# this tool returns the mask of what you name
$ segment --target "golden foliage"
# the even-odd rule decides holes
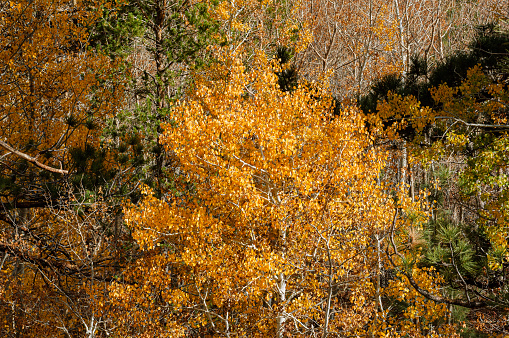
[[[204,77],[197,81],[193,96],[173,108],[173,123],[167,125],[162,142],[177,155],[180,170],[188,181],[188,191],[167,201],[157,200],[148,188],[143,189],[144,196],[139,204],[126,206],[126,220],[144,256],[125,272],[123,280],[131,284],[116,283],[111,289],[125,336],[176,336],[180,334],[271,336],[304,336],[318,331],[341,335],[364,333],[376,310],[371,274],[377,262],[372,237],[388,230],[395,209],[377,179],[384,164],[384,154],[374,151],[360,115],[353,107],[342,111],[340,116],[332,116],[332,101],[319,84],[301,86],[291,93],[278,90],[274,64],[259,53],[248,71],[237,56],[224,53],[211,71],[212,81]]]
[[[3,47],[0,51],[0,105],[3,114],[0,123],[0,137],[15,149],[36,157],[43,153],[49,165],[59,167],[68,163],[68,148],[82,146],[87,142],[94,142],[94,138],[101,130],[101,123],[105,117],[113,115],[122,99],[122,88],[113,86],[107,82],[114,72],[116,65],[103,56],[97,55],[87,49],[88,27],[97,19],[102,11],[89,8],[95,6],[100,6],[103,1],[88,2],[87,6],[78,1],[77,6],[72,6],[72,2],[63,0],[53,1],[42,0],[24,1],[3,2],[0,8],[2,18],[0,22],[0,43]]]

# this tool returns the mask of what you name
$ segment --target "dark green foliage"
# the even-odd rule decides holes
[[[107,152],[105,149],[97,148],[87,143],[84,147],[77,147],[70,149],[70,153],[72,166],[71,170],[75,176],[71,179],[77,191],[84,188],[88,190],[94,190],[106,185],[107,186],[109,181],[112,180],[116,173],[115,171],[108,162],[107,156]]]
[[[291,91],[297,87],[299,78],[299,75],[296,67],[291,61],[293,57],[293,53],[291,49],[285,46],[277,46],[275,57],[283,68],[282,72],[276,72],[278,79],[278,83],[281,90],[285,92]]]
[[[426,77],[428,74],[428,63],[426,58],[424,57],[416,56],[412,56],[410,64],[410,68],[407,76],[407,80],[413,83],[416,83],[419,78]]]
[[[78,119],[73,115],[72,114],[68,116],[65,121],[67,125],[72,128],[77,127],[79,123]]]
[[[387,99],[389,92],[395,93],[399,93],[402,91],[403,81],[399,75],[395,74],[389,74],[384,76],[377,81],[372,85],[368,94],[362,96],[357,100],[361,108],[366,114],[375,113],[376,111],[378,102]]]
[[[425,266],[434,266],[445,280],[448,292],[452,295],[467,293],[472,297],[478,296],[471,290],[482,290],[484,296],[494,300],[492,306],[496,308],[509,300],[509,294],[506,286],[504,269],[493,270],[489,267],[486,253],[490,252],[491,244],[485,232],[485,228],[475,222],[468,223],[455,223],[445,212],[441,212],[436,221],[430,221],[425,230],[425,247],[423,251],[424,259],[421,264]]]
[[[476,56],[472,51],[470,52],[459,52],[449,56],[443,61],[437,64],[430,73],[429,78],[429,83],[430,87],[435,87],[443,83],[453,87],[459,86],[466,77],[468,69],[473,67],[481,61]]]
[[[472,54],[478,58],[486,71],[488,72],[500,74],[499,70],[503,70],[506,65],[509,49],[509,32],[500,32],[495,24],[488,24],[477,27],[477,37],[471,44]]]
[[[97,128],[97,124],[96,123],[92,117],[88,117],[85,123],[86,128],[90,130],[93,130]]]
[[[390,93],[402,95],[408,95],[412,89],[418,96],[422,91],[421,86],[416,82],[409,83],[408,85],[405,83],[403,78],[396,74],[388,74],[383,77],[373,84],[368,94],[359,98],[358,103],[365,114],[374,114],[377,110],[378,103],[388,99]],[[407,140],[412,140],[416,135],[415,131],[410,124],[407,127],[399,131],[400,136]],[[396,120],[385,120],[383,122],[385,127],[390,127]],[[412,79],[416,79],[418,77],[412,77]]]
[[[164,115],[160,109],[166,107],[169,102],[177,98],[180,91],[177,84],[182,80],[182,71],[188,67],[200,67],[206,60],[206,48],[214,41],[213,36],[218,32],[218,23],[210,17],[207,3],[194,3],[184,0],[161,1],[130,0],[140,13],[140,19],[145,29],[142,39],[148,52],[155,63],[155,72],[144,71],[144,75],[136,85],[137,92],[143,97],[150,99],[154,104],[154,108],[158,109],[157,114]],[[173,67],[178,65],[182,67]]]
[[[449,281],[453,282],[455,286],[461,287],[462,280],[473,280],[486,264],[486,261],[473,249],[476,247],[465,234],[465,225],[455,224],[449,219],[445,217],[441,217],[436,221],[431,222],[426,229],[425,234],[426,245],[425,256],[425,262],[438,268],[441,275]],[[473,235],[471,240],[476,240]]]
[[[103,52],[113,58],[118,56],[123,57],[130,52],[132,44],[134,38],[142,36],[145,29],[141,18],[141,14],[135,4],[130,2],[121,6],[116,5],[116,1],[110,0],[109,3],[113,7],[111,9],[101,8],[103,15],[101,19],[91,28],[90,47]]]
[[[341,112],[342,105],[341,102],[338,98],[334,97],[333,98],[334,106],[333,113],[332,111],[333,116],[339,116]]]
[[[212,40],[212,34],[217,31],[218,24],[210,18],[208,11],[208,7],[206,3],[200,3],[190,6],[188,1],[176,1],[170,8],[177,8],[177,10],[169,14],[171,23],[167,30],[165,35],[161,46],[154,46],[161,49],[166,52],[167,63],[171,63],[175,62],[179,63],[183,62],[188,63],[199,63],[202,61],[196,57]],[[144,6],[142,1],[138,1],[140,6]],[[184,8],[184,12],[179,12],[182,8]],[[158,49],[153,52],[160,52]],[[145,7],[144,11],[148,10]]]
[[[466,338],[490,338],[490,335],[485,333],[480,332],[472,328],[468,327],[464,329],[465,330],[461,333],[461,337]]]
[[[423,253],[424,257],[423,264],[427,266],[434,266],[446,280],[453,289],[463,289],[465,284],[472,285],[480,284],[478,277],[483,271],[489,270],[486,254],[491,248],[490,242],[486,236],[484,229],[477,221],[473,220],[463,223],[453,218],[445,203],[451,190],[456,182],[447,166],[443,165],[431,171],[434,183],[419,187],[428,190],[430,194],[428,198],[430,203],[436,203],[437,209],[437,215],[428,222],[424,229],[424,248]]]

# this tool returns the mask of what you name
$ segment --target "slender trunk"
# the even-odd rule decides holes
[[[328,335],[328,330],[329,322],[331,314],[331,302],[333,291],[333,283],[334,281],[332,267],[332,260],[330,254],[330,248],[327,242],[328,267],[329,268],[328,275],[328,279],[329,277],[328,284],[328,291],[326,308],[325,315],[325,320],[323,329],[322,338],[326,338]]]
[[[166,88],[167,84],[165,81],[166,61],[166,57],[164,49],[164,39],[163,32],[165,27],[166,17],[166,0],[157,0],[155,3],[155,15],[152,28],[154,33],[155,43],[155,51],[154,58],[156,65],[156,74],[155,79],[156,91],[155,95],[156,107],[156,120],[158,121],[157,130],[158,138],[157,142],[160,146],[160,137],[163,131],[161,124],[163,117],[163,109],[165,108],[166,96]],[[156,164],[154,168],[158,194],[161,194],[163,189],[163,169],[166,165],[166,158],[165,153],[162,149],[161,152],[156,155]]]
[[[382,239],[380,237],[377,233],[375,236],[377,252],[377,258],[376,277],[376,281],[375,300],[377,304],[377,310],[375,314],[375,320],[373,328],[378,327],[379,323],[378,324],[379,318],[379,314],[383,314],[383,310],[384,312],[381,296],[381,274],[382,270],[381,249],[381,243]],[[369,336],[374,337],[374,333],[372,329]]]
[[[280,302],[282,305],[282,307],[278,316],[277,321],[277,336],[278,338],[282,338],[284,335],[284,325],[286,321],[285,307],[286,307],[284,303],[286,302],[286,279],[284,273],[280,273],[279,276],[278,286],[279,292]]]
[[[410,169],[411,169],[409,174],[410,176],[410,193],[412,201],[413,202],[415,202],[415,186],[414,169],[413,171],[411,167]]]
[[[408,161],[408,155],[407,146],[405,141],[403,141],[403,145],[402,150],[400,165],[400,182],[398,182],[402,185],[406,183],[406,173]]]
[[[282,338],[284,335],[284,325],[286,321],[286,315],[285,311],[286,307],[286,289],[287,283],[285,273],[281,272],[278,277],[278,286],[279,300],[281,307],[280,312],[277,318],[277,330],[276,335],[278,338]],[[286,240],[286,230],[281,230],[281,243],[283,251],[282,258],[283,262],[286,258],[285,256]]]
[[[400,52],[401,58],[403,65],[403,70],[402,77],[404,81],[405,79],[407,74],[408,66],[408,61],[405,41],[404,36],[403,20],[402,20],[399,8],[399,2],[398,0],[394,0],[395,9],[398,28],[400,41]]]
[[[438,20],[437,31],[437,35],[439,43],[439,46],[440,60],[444,58],[443,46],[442,27],[442,22],[440,18]],[[439,2],[437,10],[437,16],[439,12],[440,14],[441,12],[441,2]]]
[[[165,87],[163,79],[165,69],[163,43],[163,33],[165,17],[165,8],[163,1],[156,1],[156,11],[155,20],[153,28],[155,37],[155,56],[154,54],[156,65],[156,105],[158,110],[157,114],[159,115],[159,110],[164,107],[165,95]]]

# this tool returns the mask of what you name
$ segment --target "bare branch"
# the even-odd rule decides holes
[[[54,168],[46,165],[38,161],[37,159],[26,154],[16,150],[4,141],[0,140],[0,146],[4,148],[10,152],[15,154],[24,159],[32,163],[38,167],[51,172],[62,174],[66,175],[69,172],[67,170],[59,169]]]
[[[67,276],[78,275],[83,275],[98,281],[109,282],[117,281],[113,275],[109,274],[100,275],[91,273],[87,266],[81,265],[81,266],[72,261],[68,260],[53,259],[45,258],[40,255],[34,254],[26,250],[21,249],[18,244],[8,243],[4,241],[0,241],[0,252],[19,258],[23,261],[34,265],[40,269],[52,269],[58,271],[59,274]],[[106,257],[94,262],[97,263],[101,263],[108,262],[114,258],[111,257]]]
[[[445,116],[438,116],[434,118],[437,119],[447,119],[464,124],[466,126],[470,127],[483,128],[494,129],[505,130],[509,130],[509,125],[486,124],[474,123],[469,123],[465,121],[455,117]]]

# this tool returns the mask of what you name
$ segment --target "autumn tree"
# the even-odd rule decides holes
[[[262,52],[257,55],[252,68],[247,70],[237,56],[225,52],[216,57],[221,61],[214,65],[212,74],[197,79],[194,94],[172,108],[173,123],[166,125],[162,144],[174,150],[187,180],[189,194],[175,194],[166,200],[159,200],[147,186],[143,189],[144,197],[138,205],[129,205],[126,211],[126,220],[144,256],[127,268],[110,290],[118,312],[119,334],[126,336],[149,335],[167,336],[229,335],[272,336],[345,335],[379,331],[376,313],[381,311],[375,298],[374,276],[380,273],[380,262],[384,248],[376,248],[375,239],[387,238],[395,212],[394,203],[386,194],[378,179],[385,157],[373,148],[360,113],[353,108],[342,111],[340,116],[333,117],[333,100],[320,85],[300,85],[293,91],[280,91],[275,72],[280,71],[280,65],[267,59]]]
[[[101,1],[32,1],[5,1],[0,4],[1,19],[0,24],[0,105],[2,109],[0,124],[0,222],[2,226],[0,233],[1,333],[5,336],[40,336],[41,331],[53,336],[81,335],[93,337],[100,328],[107,327],[94,309],[94,300],[90,291],[95,289],[95,283],[104,282],[111,278],[114,261],[109,239],[115,220],[109,217],[107,205],[98,201],[96,193],[105,180],[115,176],[115,169],[110,166],[108,153],[100,150],[100,136],[105,120],[115,114],[123,98],[122,72],[119,63],[88,49],[89,28],[100,16],[99,6],[106,5]],[[92,171],[96,176],[86,177]]]

